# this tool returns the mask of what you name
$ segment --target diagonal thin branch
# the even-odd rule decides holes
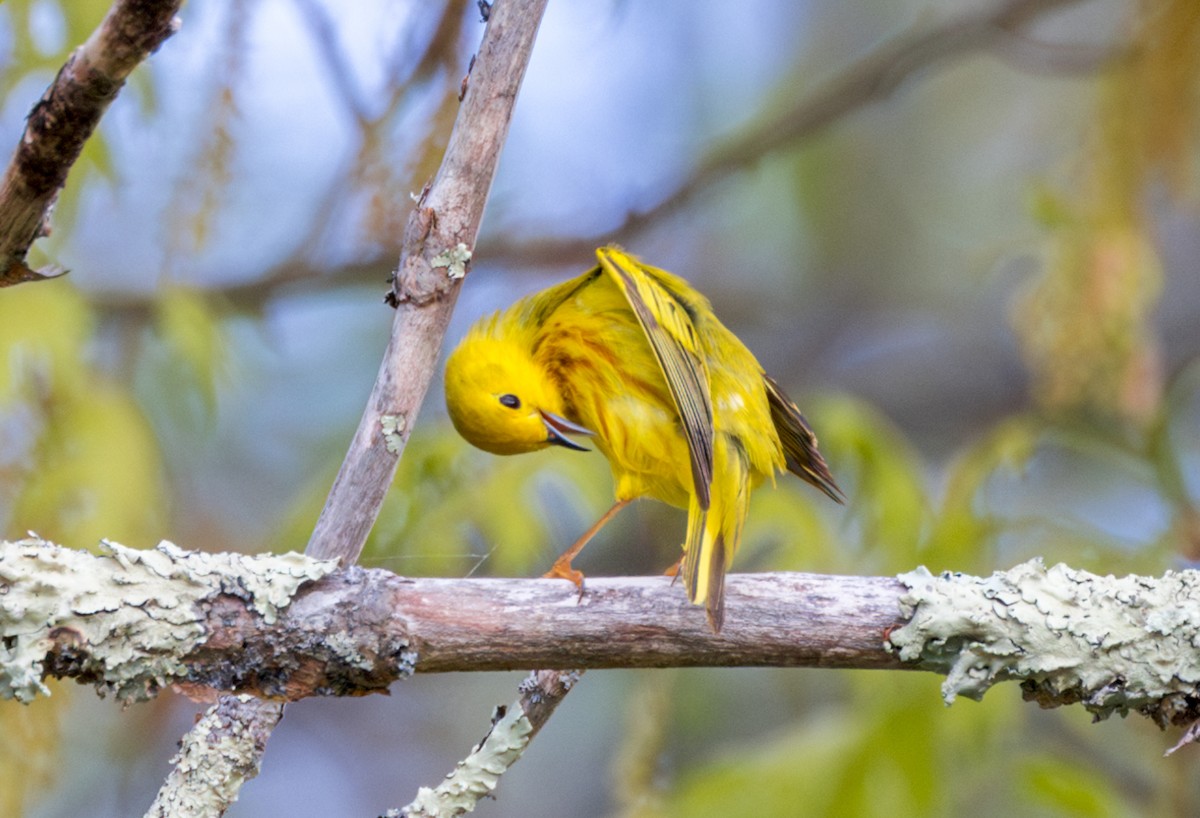
[[[546,0],[514,0],[500,5],[492,15],[476,61],[470,85],[439,171],[420,199],[409,220],[392,294],[396,309],[391,337],[363,417],[310,539],[306,553],[319,558],[336,558],[348,565],[357,559],[380,509],[432,377],[447,324],[475,244],[483,212]]]
[[[362,419],[306,548],[306,554],[321,559],[338,559],[344,566],[355,562],[375,521],[433,375],[445,330],[473,249],[512,114],[547,0],[508,0],[493,12],[484,34],[472,77],[438,173],[421,197],[408,222],[391,299],[396,308],[390,339]],[[262,749],[246,747],[250,736],[240,725],[261,724],[267,734],[282,715],[281,705],[256,701],[221,702],[228,712],[224,728],[217,726],[205,745],[213,755],[253,756],[253,762],[240,768],[256,770]],[[167,780],[147,816],[168,816],[178,787],[189,784],[188,769]],[[212,793],[212,798],[194,806],[192,815],[221,816],[236,797],[236,792]]]
[[[24,132],[0,182],[0,287],[51,277],[57,273],[32,271],[24,262],[32,242],[49,233],[48,214],[71,169],[108,106],[115,99],[129,74],[180,27],[176,16],[183,0],[117,0],[99,27],[72,54],[28,116]]]
[[[437,788],[421,787],[415,799],[403,809],[387,811],[383,818],[442,818],[470,813],[481,799],[491,796],[504,773],[517,761],[563,699],[578,681],[584,671],[539,670],[532,673],[519,687],[520,697],[508,707],[497,708],[488,734]]]

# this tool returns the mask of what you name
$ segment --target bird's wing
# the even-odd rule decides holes
[[[817,446],[817,438],[798,408],[790,400],[776,381],[764,373],[762,377],[766,388],[772,419],[784,451],[787,469],[794,474],[822,491],[838,503],[843,502],[843,496]]]
[[[664,376],[682,422],[690,456],[695,493],[703,510],[709,508],[713,466],[713,414],[710,391],[710,378],[700,339],[686,303],[634,257],[615,247],[607,247],[596,250],[600,265],[623,293],[650,343]]]

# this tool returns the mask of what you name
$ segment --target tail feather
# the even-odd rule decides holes
[[[724,622],[724,598],[725,576],[740,540],[748,509],[750,493],[750,469],[748,459],[736,438],[719,434],[717,439],[713,487],[708,510],[703,510],[694,498],[690,506],[683,572],[691,603],[705,605],[708,622],[714,632],[719,632]]]
[[[689,512],[682,570],[689,598],[696,605],[706,598],[708,585],[707,572],[710,566],[706,562],[702,563],[700,559],[703,551],[703,540],[706,527],[708,513],[694,497],[689,506]]]
[[[727,562],[724,536],[718,535],[714,541],[710,558],[710,577],[706,602],[706,618],[713,633],[720,633],[724,620],[724,590]]]

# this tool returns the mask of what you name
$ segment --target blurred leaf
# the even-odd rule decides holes
[[[100,24],[111,7],[111,3],[101,0],[70,0],[70,2],[61,5],[67,25],[67,49],[72,50],[84,42]]]
[[[76,289],[66,281],[53,281],[31,286],[8,288],[0,300],[0,357],[0,407],[19,397],[41,397],[54,392],[70,392],[78,388],[84,372],[82,361],[84,347],[94,327],[92,314]]]
[[[852,713],[837,711],[812,716],[803,728],[777,739],[729,752],[722,760],[710,763],[685,775],[666,801],[666,815],[692,818],[748,816],[780,816],[797,814],[797,806],[802,805],[805,816],[855,814],[841,811],[842,806],[836,800],[842,775],[855,761],[868,726],[865,720]]]
[[[847,496],[848,519],[858,529],[853,532],[860,544],[858,573],[877,571],[885,573],[911,568],[919,559],[920,546],[929,526],[930,518],[919,458],[900,432],[872,407],[851,397],[827,397],[811,403],[815,426],[820,430],[821,446]]]
[[[1028,206],[1031,217],[1044,227],[1052,229],[1068,226],[1075,218],[1070,203],[1061,195],[1046,184],[1036,183],[1030,193]]]
[[[1178,552],[1191,561],[1200,560],[1200,450],[1200,438],[1194,433],[1200,424],[1200,362],[1194,362],[1178,373],[1170,384],[1158,421],[1151,427],[1147,447],[1156,475],[1158,487],[1166,500],[1172,504],[1175,516],[1172,530],[1166,534],[1165,550]]]
[[[157,331],[167,346],[173,366],[171,373],[172,379],[177,381],[176,395],[194,395],[200,398],[206,414],[212,416],[216,410],[218,385],[228,363],[220,318],[207,297],[192,289],[180,286],[170,286],[163,291],[157,303]]]
[[[54,694],[50,697],[39,697],[26,706],[10,700],[0,701],[0,775],[0,815],[17,817],[23,815],[27,806],[35,802],[44,789],[53,784],[60,741],[60,724],[63,714],[71,701],[70,685],[54,680],[47,680]]]
[[[1178,372],[1169,384],[1159,421],[1151,430],[1148,447],[1158,478],[1158,482],[1165,494],[1179,504],[1195,504],[1200,498],[1200,482],[1194,477],[1200,473],[1200,437],[1194,433],[1200,420],[1200,360],[1195,360]]]
[[[1055,815],[1089,818],[1104,818],[1128,814],[1109,777],[1080,763],[1076,760],[1047,755],[1038,755],[1025,761],[1023,767],[1024,787],[1031,802],[1053,808]]]
[[[838,553],[841,541],[833,522],[846,512],[810,487],[789,476],[780,476],[776,486],[764,485],[755,491],[734,570],[754,570],[760,563],[765,570],[834,571],[843,569],[845,564]]]
[[[14,524],[71,547],[91,547],[104,537],[134,546],[152,544],[164,535],[165,491],[156,442],[140,410],[126,392],[92,378],[86,391],[57,400],[50,409],[35,459],[36,465],[17,500],[13,514]]]
[[[973,444],[949,466],[944,499],[932,531],[924,558],[934,570],[950,569],[963,571],[984,570],[994,563],[988,550],[1001,527],[1000,523],[982,503],[982,492],[1001,468],[1015,473],[1024,470],[1035,451],[1040,421],[1031,415],[1011,417],[1001,422],[979,441]]]

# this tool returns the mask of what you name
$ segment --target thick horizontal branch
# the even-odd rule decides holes
[[[1191,722],[1200,712],[1200,572],[1171,572],[1161,578],[1103,577],[1033,561],[985,578],[917,571],[895,578],[781,573],[731,576],[727,582],[727,623],[719,635],[708,630],[702,611],[687,602],[682,588],[663,577],[590,579],[582,601],[566,581],[506,579],[410,579],[378,569],[344,568],[295,555],[251,557],[189,553],[167,543],[149,552],[108,545],[108,555],[94,556],[29,539],[0,545],[0,694],[26,699],[39,692],[42,675],[78,678],[129,699],[146,698],[165,685],[200,686],[286,700],[315,695],[358,695],[379,691],[412,672],[686,666],[775,666],[928,670],[946,675],[943,695],[979,697],[997,681],[1020,680],[1027,697],[1047,706],[1080,702],[1100,717],[1136,709],[1163,724]]]

